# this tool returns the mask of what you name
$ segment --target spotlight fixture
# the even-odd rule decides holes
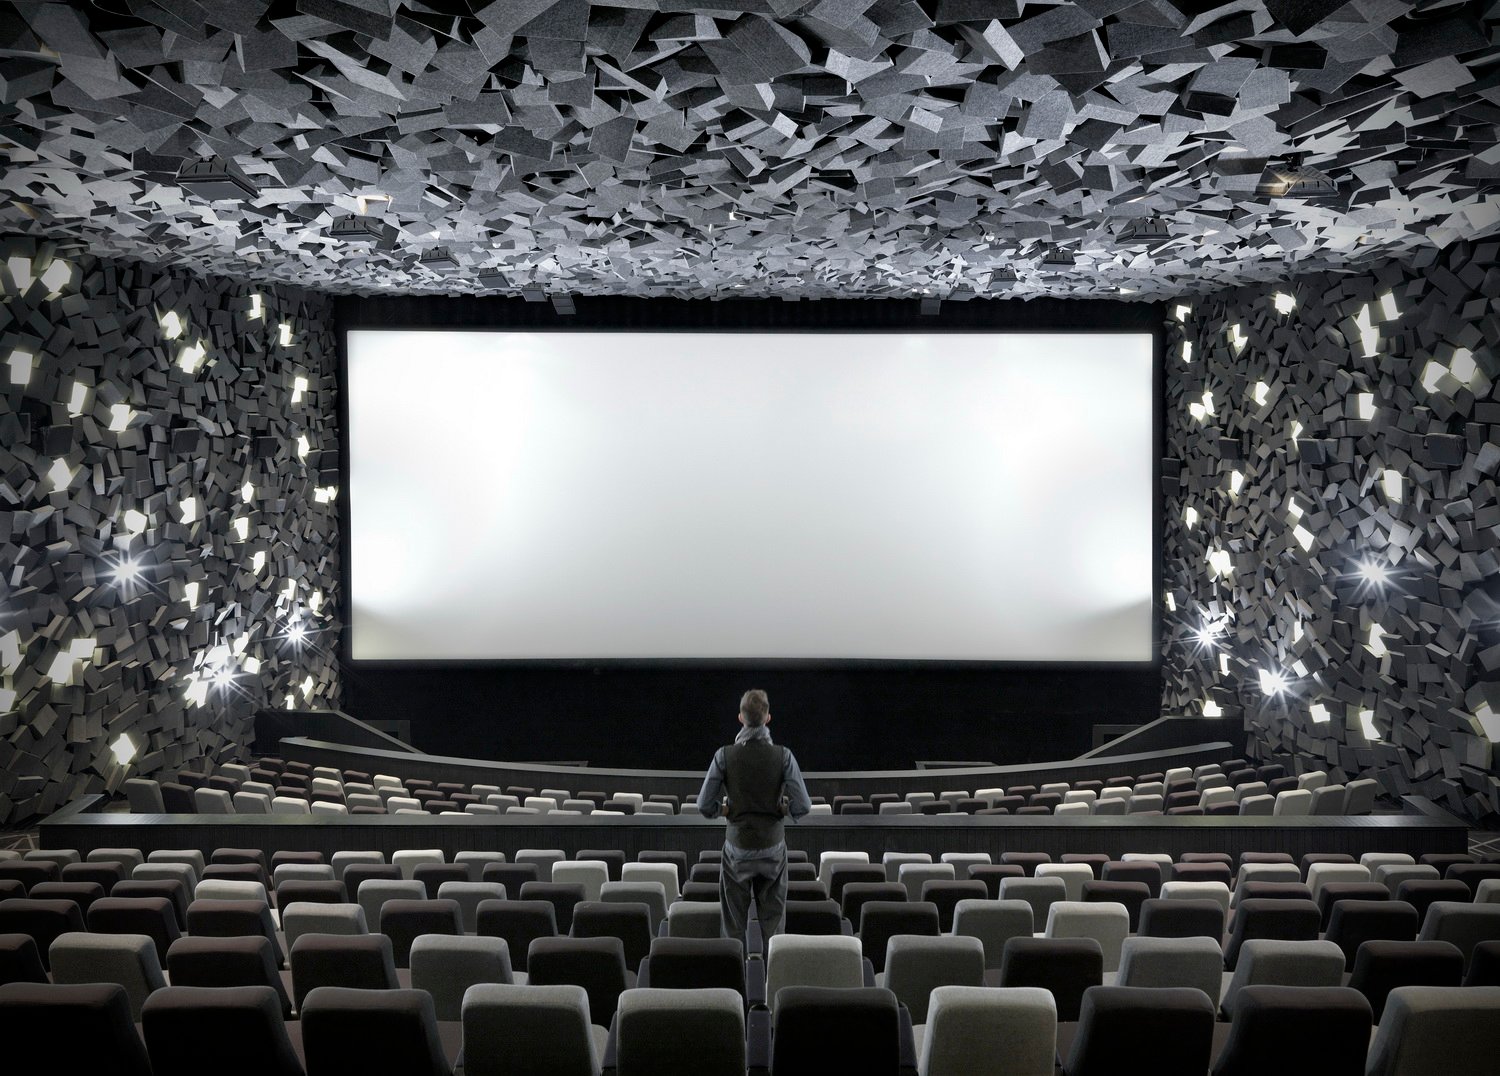
[[[1043,249],[1040,265],[1050,268],[1073,268],[1075,264],[1075,257],[1070,251],[1058,246],[1050,246]]]
[[[138,581],[142,572],[142,566],[135,559],[126,559],[117,564],[113,573],[116,582],[128,586]]]
[[[1166,222],[1157,217],[1143,217],[1130,220],[1118,234],[1117,240],[1121,245],[1132,246],[1144,246],[1172,240],[1173,235]]]
[[[417,262],[420,267],[437,271],[449,270],[458,268],[458,263],[450,251],[444,248],[438,248],[422,253]]]
[[[483,289],[489,291],[505,289],[509,287],[509,282],[505,274],[497,270],[492,269],[479,272],[476,283]]]
[[[1311,202],[1325,202],[1338,201],[1341,193],[1339,183],[1326,173],[1302,163],[1300,158],[1290,158],[1285,163],[1268,165],[1262,174],[1255,193],[1261,197],[1292,199]]]
[[[300,648],[306,641],[308,634],[308,630],[306,626],[299,621],[290,625],[287,631],[287,640],[296,648]]]
[[[231,201],[250,202],[258,193],[258,189],[233,163],[222,157],[214,156],[184,162],[178,170],[176,178],[179,185],[195,196],[207,201]]]
[[[567,316],[576,314],[576,309],[573,298],[570,294],[564,293],[551,295],[551,301],[555,312],[560,315]]]
[[[1018,282],[1019,277],[1015,269],[1007,266],[992,270],[989,276],[989,285],[990,289],[1008,287]]]
[[[396,228],[388,222],[373,217],[354,215],[348,215],[337,218],[330,223],[327,230],[329,237],[344,244],[369,243],[386,249],[393,248],[397,234]]]

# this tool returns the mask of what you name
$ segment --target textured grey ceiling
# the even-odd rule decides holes
[[[0,229],[82,239],[95,251],[337,291],[772,296],[1171,295],[1360,261],[1497,230],[1500,5],[1473,3],[1103,0],[1059,4],[1000,0],[760,0],[716,7],[659,0],[459,0],[429,4],[384,0],[100,0],[72,3],[0,2]],[[232,160],[255,193],[241,200],[211,201],[176,181],[180,166],[211,155]],[[1333,203],[1256,195],[1256,187],[1291,154],[1338,183]],[[362,243],[334,237],[334,222],[361,212],[374,235]]]

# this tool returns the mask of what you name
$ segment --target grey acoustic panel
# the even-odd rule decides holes
[[[236,755],[249,743],[253,710],[264,706],[337,706],[340,690],[335,642],[338,599],[336,361],[329,300],[285,286],[256,286],[100,258],[52,241],[10,238],[0,244],[0,596],[0,825],[53,810],[79,794],[116,790],[127,776],[162,777]],[[123,733],[139,750],[128,766],[118,763],[111,746]]]
[[[1421,793],[1470,818],[1492,817],[1500,806],[1495,744],[1500,738],[1500,460],[1496,382],[1500,374],[1500,243],[1456,244],[1408,265],[1387,261],[1360,275],[1307,274],[1278,285],[1252,286],[1171,302],[1166,362],[1164,504],[1164,711],[1200,713],[1207,703],[1246,731],[1255,756],[1294,757],[1299,770],[1328,769],[1337,780],[1374,776],[1392,794]],[[1287,678],[1281,693],[1261,675]]]
[[[1152,298],[1402,255],[1495,231],[1497,8],[1485,3],[1097,1],[1074,4],[1008,0],[765,0],[731,5],[645,0],[508,0],[447,4],[368,0],[270,4],[267,0],[10,4],[0,16],[0,229],[86,239],[96,250],[251,280],[291,282],[335,292],[558,293],[724,297],[1137,295]],[[1287,167],[1298,163],[1328,178],[1332,198],[1285,198]]]

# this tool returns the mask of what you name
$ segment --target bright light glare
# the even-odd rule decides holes
[[[1258,671],[1261,690],[1267,695],[1276,696],[1282,695],[1288,690],[1289,681],[1285,673],[1273,670],[1262,669]]]
[[[1361,710],[1359,716],[1363,733],[1367,741],[1373,743],[1379,741],[1381,738],[1374,722],[1374,710]]]
[[[1273,295],[1273,300],[1275,308],[1280,314],[1285,315],[1289,313],[1295,308],[1296,302],[1295,298],[1291,295],[1283,292],[1278,292]]]
[[[1374,561],[1366,560],[1359,565],[1358,572],[1364,582],[1377,589],[1382,589],[1389,582],[1390,572],[1386,567]]]
[[[140,578],[142,570],[141,565],[135,559],[128,559],[120,562],[114,569],[114,576],[117,583],[130,584],[135,582]]]
[[[127,734],[122,733],[110,744],[110,749],[119,765],[128,765],[135,757],[138,749],[136,745]]]
[[[288,639],[294,647],[299,647],[306,641],[308,634],[308,630],[306,626],[300,622],[292,625],[288,628],[287,635]]]

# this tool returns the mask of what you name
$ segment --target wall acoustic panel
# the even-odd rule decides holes
[[[1389,793],[1421,793],[1472,819],[1494,815],[1500,802],[1494,743],[1500,736],[1500,406],[1500,243],[1455,244],[1406,264],[1386,263],[1359,275],[1311,274],[1277,285],[1244,287],[1169,304],[1165,414],[1168,480],[1163,574],[1169,629],[1164,632],[1164,711],[1216,714],[1243,724],[1256,756],[1294,756],[1299,770],[1328,769],[1336,780],[1375,776]]]
[[[0,641],[0,825],[49,811],[78,794],[116,789],[127,776],[169,776],[233,756],[249,743],[251,716],[257,707],[337,705],[340,690],[334,653],[338,583],[335,343],[326,299],[283,286],[259,287],[96,258],[66,245],[23,237],[0,240]],[[127,764],[118,760],[123,736],[136,753]]]

